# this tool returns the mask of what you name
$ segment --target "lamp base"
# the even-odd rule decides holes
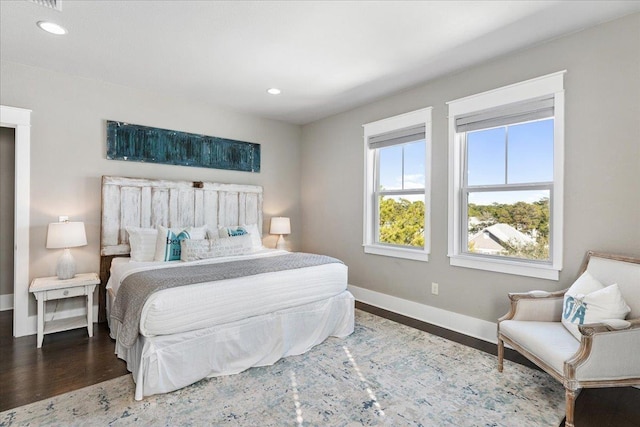
[[[276,249],[287,250],[287,245],[283,235],[280,235],[280,236],[277,241],[276,248]]]
[[[68,248],[66,248],[61,256],[58,261],[56,270],[57,272],[58,279],[63,280],[71,279],[75,276],[76,272],[76,265],[75,261]]]

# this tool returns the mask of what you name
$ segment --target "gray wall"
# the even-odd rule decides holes
[[[536,289],[555,290],[567,287],[574,280],[586,251],[590,249],[640,256],[640,13],[621,19],[534,47],[434,81],[354,110],[304,126],[302,138],[302,190],[303,250],[328,254],[341,258],[349,267],[349,283],[360,287],[494,322],[508,310],[506,292]],[[445,102],[564,69],[568,70],[565,77],[566,99],[564,268],[557,282],[450,266],[447,258],[448,158],[447,108]],[[363,124],[433,105],[432,197],[432,255],[428,263],[364,254],[362,249],[363,207]],[[440,283],[439,297],[430,294],[431,281]]]
[[[30,278],[55,275],[55,266],[61,251],[45,249],[47,224],[56,221],[59,215],[68,215],[71,220],[85,221],[88,246],[72,249],[79,272],[99,271],[100,184],[101,175],[153,178],[195,180],[263,185],[264,191],[265,244],[275,245],[275,236],[268,236],[268,223],[271,216],[279,215],[290,216],[293,230],[288,239],[293,248],[298,248],[301,228],[300,210],[299,157],[300,127],[175,98],[9,62],[2,62],[0,70],[0,104],[34,110],[31,116]],[[261,173],[254,173],[165,165],[106,160],[106,119],[261,143]],[[30,314],[35,314],[35,300],[31,299]]]
[[[0,237],[0,295],[13,294],[13,251],[14,241],[13,237],[14,233],[14,183],[15,149],[14,151],[15,137],[15,130],[11,128],[0,128]]]
[[[73,249],[80,271],[97,271],[99,264],[100,176],[105,175],[261,184],[265,190],[265,227],[271,215],[291,216],[293,233],[288,239],[294,248],[337,256],[347,263],[353,285],[483,319],[493,321],[507,310],[506,292],[534,289],[556,290],[571,284],[587,249],[640,255],[640,37],[640,13],[442,78],[388,98],[303,127],[284,124],[202,104],[8,62],[0,62],[0,104],[32,109],[30,278],[54,274],[59,251],[45,249],[47,224],[63,214],[85,222],[89,246]],[[447,101],[564,69],[566,73],[565,264],[559,283],[449,266],[447,255]],[[429,263],[365,255],[362,248],[363,154],[361,124],[433,105],[432,227],[432,255]],[[262,170],[261,174],[105,160],[105,122],[109,119],[262,143]],[[430,295],[430,282],[440,283],[440,296]],[[34,300],[29,313],[36,313]]]

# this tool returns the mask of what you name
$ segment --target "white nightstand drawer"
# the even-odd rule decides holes
[[[85,295],[86,294],[85,287],[76,287],[74,288],[58,289],[46,291],[46,300],[59,299]]]

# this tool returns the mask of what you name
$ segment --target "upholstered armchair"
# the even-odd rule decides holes
[[[617,283],[624,300],[631,310],[624,320],[604,320],[599,323],[583,324],[578,326],[580,340],[576,339],[564,326],[561,320],[563,313],[563,300],[567,290],[555,292],[533,291],[526,293],[510,293],[511,310],[498,321],[498,370],[502,372],[505,343],[523,355],[564,385],[566,398],[566,427],[574,427],[574,405],[576,397],[582,388],[587,388],[640,385],[640,259],[593,252],[589,251],[579,275],[587,271],[605,286]]]

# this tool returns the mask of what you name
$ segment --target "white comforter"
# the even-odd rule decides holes
[[[204,283],[168,289],[154,293],[149,298],[143,307],[140,324],[140,333],[147,337],[175,334],[214,326],[330,298],[344,292],[347,286],[347,268],[344,264],[334,263],[317,266],[263,274],[228,280]],[[289,253],[281,250],[263,250],[250,255],[220,258],[190,262],[134,262],[126,258],[114,258],[111,268],[111,276],[107,285],[108,290],[116,299],[119,286],[128,275],[140,271],[159,268],[178,268],[182,266],[206,263],[219,263],[233,260],[277,256]],[[113,335],[117,335],[117,325],[111,325]]]

